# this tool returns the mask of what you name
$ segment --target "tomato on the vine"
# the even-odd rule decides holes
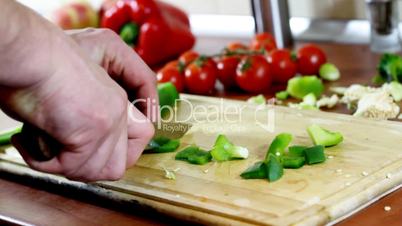
[[[236,73],[236,81],[238,86],[245,91],[256,93],[266,91],[270,86],[272,82],[272,76],[270,72],[269,64],[263,56],[259,55],[246,56],[246,57],[242,59],[237,68]]]
[[[213,91],[215,84],[217,76],[217,70],[215,62],[209,58],[199,57],[194,61],[187,66],[184,73],[185,75],[185,85],[187,89],[190,93],[199,94],[207,94]]]
[[[172,82],[173,84],[179,92],[183,92],[184,90],[184,76],[177,62],[170,62],[161,69],[158,72],[156,76],[157,76],[157,81],[160,83],[168,82]]]
[[[180,55],[180,57],[178,59],[179,63],[185,67],[191,63],[199,57],[199,54],[196,52],[192,50],[189,50]]]
[[[259,51],[262,49],[269,53],[271,51],[277,48],[276,42],[274,38],[270,33],[264,32],[262,33],[256,34],[253,39],[252,39],[250,48],[253,50]]]
[[[326,56],[325,54],[320,48],[313,44],[307,44],[300,48],[297,53],[298,67],[298,71],[303,75],[317,75],[319,71],[320,66],[325,63],[326,63]]]
[[[235,80],[236,74],[236,70],[238,65],[240,61],[240,57],[238,56],[224,56],[220,58],[219,58],[217,62],[218,78],[225,88],[225,89],[229,89],[235,87],[236,85],[236,78]]]
[[[245,44],[238,42],[233,42],[229,43],[226,47],[227,50],[232,51],[243,50],[247,50],[248,48]]]
[[[287,82],[290,78],[294,77],[297,71],[297,66],[296,62],[292,59],[291,53],[289,50],[285,49],[277,49],[270,52],[270,53],[267,58],[273,78],[274,83],[275,82],[282,83],[287,83]]]

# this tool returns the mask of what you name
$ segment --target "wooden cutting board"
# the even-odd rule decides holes
[[[368,120],[346,115],[316,111],[301,111],[284,107],[270,106],[262,108],[245,102],[188,95],[181,95],[184,100],[176,111],[177,120],[187,119],[193,126],[182,139],[181,149],[189,144],[196,144],[209,150],[219,132],[225,134],[237,145],[244,146],[250,150],[249,159],[217,163],[212,163],[202,166],[193,165],[180,161],[174,161],[175,153],[143,155],[136,166],[128,170],[123,179],[116,182],[98,182],[94,191],[108,195],[113,199],[133,200],[174,216],[203,223],[242,225],[254,224],[265,225],[318,225],[335,221],[371,202],[388,191],[400,185],[402,181],[402,124],[398,122]],[[325,149],[328,158],[325,163],[311,166],[307,165],[300,169],[286,169],[283,178],[276,182],[271,183],[265,180],[242,180],[239,174],[255,162],[263,158],[270,143],[276,134],[287,131],[295,136],[292,144],[312,145],[305,128],[314,123],[333,131],[340,131],[344,136],[344,142],[337,146]],[[13,151],[0,155],[0,170],[58,181],[85,188],[85,184],[69,181],[61,177],[36,172],[24,166],[18,156],[10,155]],[[165,179],[163,168],[176,171],[176,180]],[[190,110],[194,113],[189,119]]]

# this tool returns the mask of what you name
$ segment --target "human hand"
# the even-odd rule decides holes
[[[152,72],[147,67],[139,58],[130,59],[136,56],[130,48],[123,48],[124,44],[118,38],[104,39],[107,48],[91,48],[82,41],[81,46],[88,47],[84,53],[70,38],[61,39],[56,52],[48,53],[43,51],[37,54],[51,54],[54,58],[52,63],[58,65],[52,73],[43,77],[34,84],[22,87],[9,87],[2,89],[1,93],[7,93],[8,97],[3,100],[7,110],[17,117],[47,132],[64,146],[59,155],[49,161],[43,162],[36,161],[30,156],[28,151],[29,147],[24,146],[23,136],[17,134],[13,139],[13,143],[18,149],[29,166],[40,171],[65,175],[67,178],[84,181],[109,180],[115,180],[121,178],[127,168],[136,161],[152,136],[154,131],[153,126],[145,116],[129,102],[125,91],[114,81],[108,75],[107,71],[118,81],[129,88],[138,89],[138,97],[148,97],[155,98],[156,94]],[[112,48],[121,53],[113,55]],[[103,65],[105,70],[97,65]]]

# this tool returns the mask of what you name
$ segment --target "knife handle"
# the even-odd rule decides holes
[[[28,153],[31,157],[37,161],[47,161],[58,155],[61,152],[63,145],[51,136],[44,131],[34,126],[24,122],[21,132],[21,145]]]

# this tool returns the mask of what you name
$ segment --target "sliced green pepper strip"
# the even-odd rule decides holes
[[[304,150],[306,157],[306,163],[310,165],[313,164],[315,164],[325,162],[326,158],[324,152],[324,146],[322,145],[315,145],[317,146],[310,147]]]
[[[300,168],[304,165],[305,161],[305,157],[303,156],[283,156],[281,159],[282,164],[284,168],[286,168],[295,169]]]
[[[322,128],[319,126],[315,124],[313,124],[307,128],[308,133],[315,145],[322,145],[326,147],[333,146],[338,144],[343,141],[343,137],[341,133],[337,132],[332,132]]]
[[[290,156],[303,157],[305,156],[304,149],[308,148],[307,146],[293,145],[295,146],[291,146],[288,148],[289,154]]]
[[[330,63],[326,63],[322,65],[321,65],[319,69],[319,73],[320,77],[326,80],[331,81],[335,81],[339,79],[340,77],[340,72],[339,70],[334,64]]]
[[[134,45],[139,34],[139,26],[135,23],[131,22],[126,24],[121,28],[120,32],[120,36],[124,42],[128,44],[129,45]]]
[[[214,146],[211,151],[210,151],[213,158],[214,159],[219,162],[224,161],[226,161],[236,159],[244,159],[248,157],[248,151],[245,147],[236,146],[230,142],[226,136],[221,134],[219,134],[215,142]]]
[[[147,146],[144,151],[146,153],[161,153],[174,152],[180,145],[180,141],[178,140],[172,140],[165,137],[157,137],[153,139],[152,139]]]
[[[190,146],[188,147],[176,154],[175,159],[178,160],[186,161],[192,164],[202,165],[207,163],[211,161],[212,157],[210,153],[204,150],[203,150],[196,146]]]
[[[266,164],[262,161],[258,162],[257,162],[253,165],[245,170],[240,176],[244,179],[262,179],[267,178],[267,175]]]
[[[267,179],[271,182],[273,182],[280,179],[283,175],[283,167],[282,165],[276,156],[272,154],[269,154],[268,157],[268,161],[266,161],[266,163]]]
[[[23,127],[18,127],[16,128],[15,128],[11,130],[5,131],[1,134],[0,135],[0,145],[4,145],[11,144],[11,138],[14,134],[19,133],[21,132],[21,128]]]
[[[281,156],[285,153],[284,152],[292,140],[292,135],[287,133],[282,133],[278,135],[274,138],[274,139],[270,145],[270,146],[266,155],[265,160],[267,162],[270,154],[277,156]]]

